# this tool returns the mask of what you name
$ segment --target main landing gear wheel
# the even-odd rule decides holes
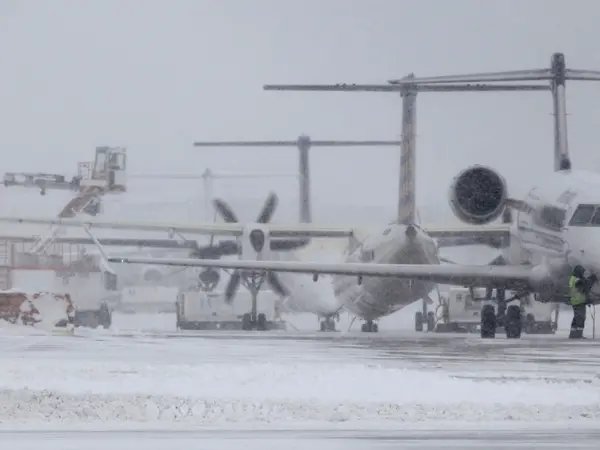
[[[433,332],[435,328],[435,317],[433,312],[431,311],[430,310],[427,314],[427,332]]]
[[[522,327],[521,309],[519,305],[512,305],[507,308],[507,311],[505,321],[505,329],[507,338],[512,339],[517,339],[521,337]]]
[[[242,318],[242,330],[248,331],[254,329],[261,331],[267,331],[268,327],[266,316],[264,313],[259,313],[254,321],[251,313],[245,313]]]
[[[495,334],[497,322],[495,311],[493,305],[484,305],[481,311],[481,338],[495,338]]]
[[[370,320],[368,321],[367,321],[361,325],[361,331],[364,332],[378,332],[378,325],[372,321]]]
[[[422,311],[417,311],[415,314],[415,331],[420,332],[424,331],[425,323],[427,328],[427,332],[433,332],[435,329],[435,317],[434,313],[430,310],[425,316]]]
[[[335,322],[333,318],[331,317],[326,317],[325,319],[320,322],[320,331],[323,332],[332,331],[336,331]]]
[[[424,327],[424,317],[422,312],[418,310],[415,314],[415,331],[420,332],[422,332]]]

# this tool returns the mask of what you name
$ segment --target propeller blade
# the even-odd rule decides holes
[[[261,224],[269,223],[276,209],[278,202],[278,197],[274,192],[270,192],[257,219],[257,223],[263,223]]]
[[[270,250],[275,251],[281,251],[292,250],[304,247],[310,243],[310,239],[276,239],[270,241]]]
[[[212,202],[215,209],[221,216],[226,223],[234,223],[239,221],[237,217],[228,203],[221,199],[215,198]]]
[[[241,280],[241,275],[239,271],[235,270],[231,275],[229,280],[226,286],[224,295],[225,303],[227,304],[231,304],[236,293],[239,287]]]
[[[269,285],[274,292],[283,297],[287,297],[289,295],[289,291],[284,285],[281,281],[279,277],[275,272],[269,271],[267,274],[266,280]]]

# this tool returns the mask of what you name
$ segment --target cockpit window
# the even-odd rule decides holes
[[[386,235],[390,233],[391,232],[391,228],[386,228],[388,229],[384,230],[383,235]]]
[[[565,221],[566,215],[565,210],[551,206],[545,206],[541,209],[539,218],[541,222],[541,225],[554,230],[562,230]]]
[[[590,225],[590,222],[596,210],[596,205],[580,204],[577,208],[572,217],[569,223],[570,226],[585,226]]]
[[[600,208],[597,208],[591,220],[591,225],[594,226],[600,226]]]

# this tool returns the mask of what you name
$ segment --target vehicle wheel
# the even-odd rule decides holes
[[[429,332],[433,332],[435,328],[435,317],[433,312],[431,311],[427,313],[427,331]]]
[[[246,313],[243,315],[242,322],[242,330],[251,330],[252,326],[250,313]]]
[[[262,331],[266,331],[267,329],[267,321],[266,316],[264,313],[260,313],[257,317],[257,329]]]
[[[378,331],[378,324],[374,323],[373,322],[371,329],[371,331],[377,333]]]
[[[495,338],[496,324],[496,316],[495,311],[493,305],[485,305],[481,311],[481,329],[480,333],[482,338]]]
[[[321,332],[325,332],[326,330],[326,325],[325,321],[321,321],[320,324],[320,330]]]
[[[415,313],[415,331],[419,332],[423,331],[424,320],[423,313],[419,311]]]
[[[516,305],[510,305],[507,310],[505,329],[507,338],[514,339],[521,337],[522,327],[521,311],[520,306]]]

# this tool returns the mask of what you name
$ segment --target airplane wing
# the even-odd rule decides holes
[[[111,262],[138,264],[221,268],[260,271],[272,271],[311,274],[359,276],[391,277],[427,281],[435,283],[465,286],[484,286],[495,285],[516,290],[533,289],[546,279],[547,274],[542,272],[537,268],[526,266],[486,266],[437,265],[383,264],[361,263],[322,263],[289,261],[207,260],[167,258],[155,258],[112,256],[107,259]]]
[[[199,246],[195,240],[184,241],[180,241],[173,239],[150,239],[120,238],[97,238],[101,245],[108,246],[137,247],[141,247],[167,249],[195,249]],[[94,245],[92,238],[74,237],[57,237],[51,242],[62,244]],[[20,243],[32,243],[37,242],[39,238],[29,235],[0,235],[0,241]]]
[[[242,236],[244,229],[244,225],[240,223],[177,223],[113,221],[52,218],[20,217],[0,217],[0,222],[19,224],[26,224],[49,225],[63,227],[81,227],[113,229],[148,231],[160,231],[207,235],[217,235]],[[353,235],[353,228],[334,228],[312,226],[311,224],[283,225],[269,224],[268,228],[272,237],[292,237],[303,238],[317,237],[330,238],[349,237]]]
[[[424,231],[437,241],[439,247],[457,246],[466,245],[487,245],[496,248],[502,248],[508,246],[510,241],[511,231],[510,225],[501,225],[497,226],[482,226],[446,227],[438,227],[434,226],[423,227]]]

